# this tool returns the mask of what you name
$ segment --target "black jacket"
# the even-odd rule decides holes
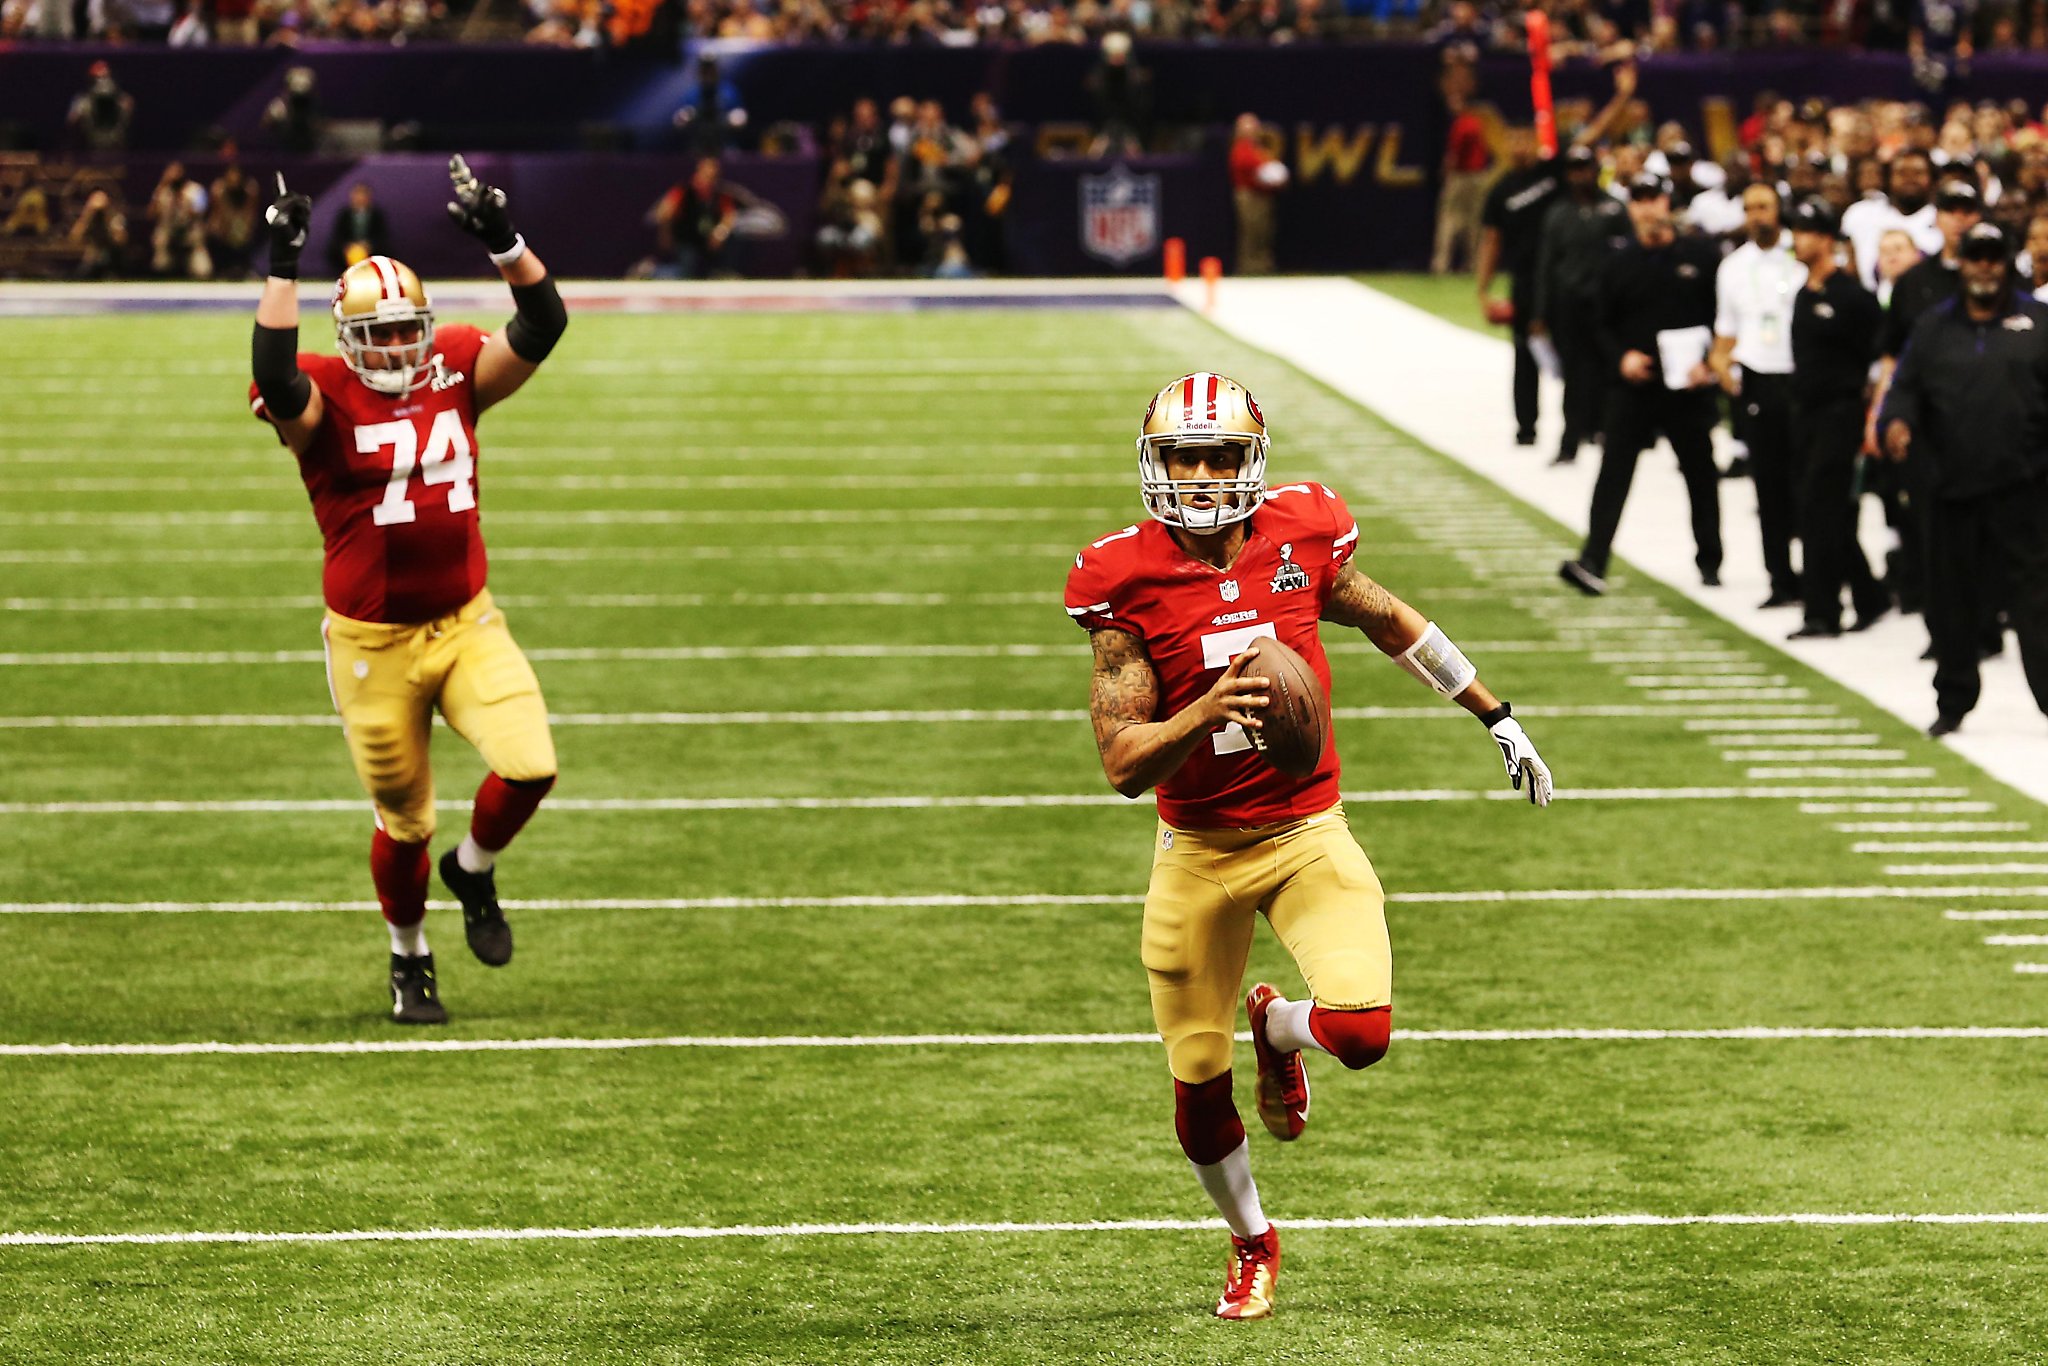
[[[1790,391],[1801,406],[1840,402],[1861,403],[1870,366],[1878,354],[1879,330],[1885,316],[1874,295],[1862,287],[1853,271],[1837,269],[1819,290],[1804,286],[1795,297],[1790,336],[1794,362]]]
[[[1910,334],[1884,404],[1882,426],[1899,419],[1911,428],[1913,455],[1928,460],[1936,495],[1946,499],[1965,499],[1998,492],[2048,476],[2048,306],[2014,293],[1997,316],[1981,324],[1970,319],[1961,298],[1935,307],[1923,315]]]
[[[1898,277],[1886,309],[1882,346],[1882,355],[1898,357],[1918,319],[1930,309],[1955,298],[1960,291],[1960,268],[1933,255],[1919,262]]]
[[[1602,191],[1583,205],[1566,194],[1553,203],[1543,219],[1537,261],[1536,316],[1553,324],[1558,309],[1596,299],[1602,272],[1614,252],[1633,236],[1626,209],[1619,201]]]
[[[1617,372],[1622,356],[1630,350],[1646,352],[1657,364],[1651,387],[1663,387],[1658,332],[1698,326],[1712,327],[1716,316],[1716,276],[1721,257],[1720,246],[1710,238],[1679,237],[1662,247],[1648,248],[1633,240],[1612,256],[1602,277],[1598,333],[1602,361],[1611,377]]]

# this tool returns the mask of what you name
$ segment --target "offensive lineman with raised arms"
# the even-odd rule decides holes
[[[283,188],[267,215],[272,250],[252,341],[252,406],[294,453],[323,535],[327,678],[359,778],[374,804],[371,872],[391,940],[392,1019],[402,1023],[439,1023],[447,1019],[423,930],[435,812],[428,752],[433,710],[482,753],[491,770],[476,794],[469,833],[440,863],[441,877],[463,906],[466,936],[475,956],[492,967],[510,961],[513,939],[496,898],[493,866],[555,781],[556,758],[538,681],[485,586],[486,560],[477,505],[475,424],[483,411],[516,391],[534,372],[568,325],[563,303],[545,268],[508,221],[503,192],[477,180],[459,156],[450,160],[455,224],[483,242],[513,294],[517,314],[495,335],[461,323],[436,327],[426,289],[409,266],[377,255],[350,266],[335,284],[332,309],[340,356],[298,352],[298,258],[307,238],[312,202]]]
[[[1159,821],[1140,949],[1176,1095],[1175,1127],[1183,1150],[1232,1233],[1233,1257],[1217,1317],[1247,1320],[1271,1315],[1280,1256],[1277,1234],[1262,1213],[1230,1084],[1236,1005],[1257,914],[1263,913],[1303,974],[1310,997],[1290,1002],[1262,982],[1245,999],[1257,1063],[1257,1111],[1276,1139],[1293,1140],[1305,1128],[1310,1096],[1301,1051],[1313,1048],[1359,1070],[1385,1056],[1391,1032],[1391,962],[1380,882],[1345,822],[1334,742],[1309,777],[1290,777],[1263,761],[1252,737],[1269,702],[1269,680],[1255,673],[1259,639],[1277,638],[1309,662],[1327,699],[1331,678],[1317,623],[1353,626],[1413,675],[1480,718],[1499,747],[1511,781],[1539,807],[1551,801],[1551,775],[1524,732],[1443,632],[1352,565],[1359,528],[1337,494],[1317,483],[1265,486],[1268,438],[1262,413],[1249,391],[1222,375],[1198,372],[1168,384],[1147,409],[1138,445],[1141,491],[1151,519],[1100,539],[1077,556],[1066,587],[1066,612],[1091,634],[1094,658],[1091,715],[1104,769],[1113,788],[1129,798],[1157,786]]]

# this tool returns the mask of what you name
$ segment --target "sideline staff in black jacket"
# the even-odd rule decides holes
[[[1713,375],[1704,358],[1716,311],[1715,279],[1721,252],[1710,238],[1677,238],[1671,216],[1669,185],[1659,177],[1645,175],[1631,184],[1628,210],[1637,237],[1609,259],[1601,292],[1598,337],[1602,360],[1613,383],[1607,399],[1602,467],[1593,493],[1588,536],[1579,558],[1561,565],[1560,576],[1589,596],[1604,593],[1607,563],[1639,455],[1661,435],[1671,442],[1689,493],[1698,567],[1707,586],[1718,586],[1722,555],[1717,471],[1712,458],[1711,431],[1717,417]],[[1666,386],[1663,334],[1689,331],[1697,340],[1698,359],[1677,388]]]
[[[1977,623],[1989,555],[1999,556],[2011,577],[2010,619],[2018,637],[2022,663],[2037,704],[2048,713],[2048,307],[2013,292],[2008,277],[2010,251],[2000,227],[1985,222],[1968,231],[1961,246],[1962,295],[1929,311],[1915,324],[1885,401],[1882,417],[1885,454],[1894,460],[1926,460],[1932,494],[1929,623],[1935,649],[1937,718],[1928,732],[1935,737],[1953,732],[1978,700],[1980,686]]]

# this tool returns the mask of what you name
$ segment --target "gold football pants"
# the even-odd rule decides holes
[[[329,611],[322,625],[330,689],[359,779],[372,800],[380,825],[395,840],[408,843],[429,839],[435,828],[434,794],[428,753],[432,716],[437,706],[451,728],[479,750],[492,772],[510,781],[541,779],[556,774],[556,757],[538,680],[487,589],[450,615],[421,625],[363,623]]]
[[[1141,957],[1148,974],[1153,1012],[1173,1077],[1188,1084],[1208,1081],[1230,1068],[1244,976],[1256,917],[1263,913],[1296,963],[1315,1002],[1328,1009],[1361,1010],[1391,1005],[1391,957],[1381,884],[1338,805],[1311,817],[1248,829],[1187,831],[1160,824],[1143,918]]]

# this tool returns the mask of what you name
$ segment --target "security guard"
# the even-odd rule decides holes
[[[1709,362],[1721,387],[1733,397],[1757,495],[1759,523],[1770,591],[1763,608],[1796,605],[1801,599],[1791,557],[1794,521],[1795,459],[1792,440],[1791,373],[1794,365],[1790,334],[1794,298],[1807,279],[1807,270],[1793,259],[1782,227],[1780,198],[1774,186],[1760,182],[1749,184],[1741,196],[1747,241],[1721,262],[1717,273],[1715,335]]]
[[[1590,148],[1576,144],[1563,155],[1565,192],[1544,217],[1537,266],[1535,307],[1538,322],[1531,334],[1548,336],[1557,353],[1564,380],[1563,434],[1553,463],[1572,463],[1581,444],[1599,432],[1610,375],[1602,360],[1597,338],[1597,313],[1603,273],[1627,237],[1628,225],[1623,207],[1598,184],[1599,163]]]
[[[1977,629],[1988,556],[1996,556],[2010,572],[2009,615],[2036,704],[2048,713],[2048,307],[2012,289],[2007,235],[1994,223],[1979,223],[1964,236],[1959,253],[1962,291],[1958,299],[1926,312],[1911,332],[1881,412],[1885,453],[1893,460],[1925,459],[1931,507],[1929,623],[1935,644],[1937,717],[1928,733],[1937,737],[1954,732],[1978,700],[1980,688]]]
[[[1600,303],[1598,335],[1603,362],[1615,381],[1607,403],[1601,470],[1593,493],[1588,536],[1579,558],[1560,566],[1560,577],[1587,595],[1604,594],[1607,563],[1638,458],[1661,434],[1671,443],[1689,493],[1698,569],[1706,586],[1718,586],[1722,552],[1716,467],[1712,458],[1711,433],[1717,414],[1707,356],[1715,312],[1715,280],[1720,258],[1718,245],[1708,238],[1676,236],[1668,183],[1652,174],[1631,182],[1627,210],[1637,237],[1614,256],[1606,269]]]
[[[1851,631],[1865,630],[1889,610],[1889,597],[1874,577],[1856,537],[1855,467],[1863,437],[1865,392],[1884,314],[1875,297],[1839,264],[1840,222],[1826,202],[1814,197],[1795,205],[1790,216],[1793,256],[1808,274],[1794,298],[1790,335],[1793,369],[1787,380],[1793,453],[1797,471],[1797,533],[1802,544],[1804,622],[1789,638],[1837,637],[1841,632],[1841,594],[1846,581],[1857,613]]]

